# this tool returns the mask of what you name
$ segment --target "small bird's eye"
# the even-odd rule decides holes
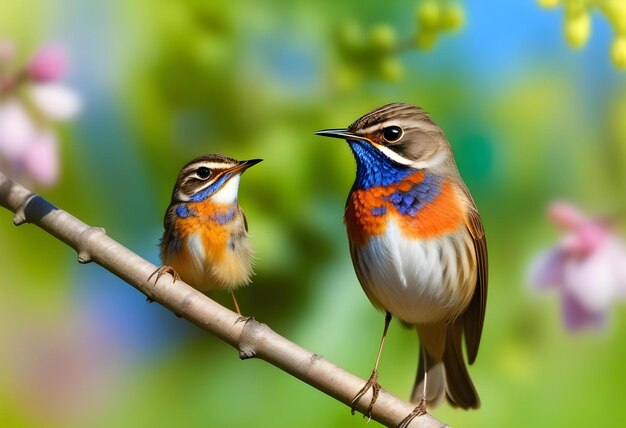
[[[391,126],[384,128],[382,132],[383,136],[384,139],[388,142],[393,142],[397,141],[401,138],[403,134],[403,129],[398,126]]]
[[[201,167],[197,169],[196,173],[199,178],[204,179],[208,178],[211,174],[211,170],[209,168],[205,167]]]

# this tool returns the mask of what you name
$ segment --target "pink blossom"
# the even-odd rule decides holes
[[[59,171],[58,146],[57,138],[50,128],[44,125],[38,125],[31,117],[18,99],[11,99],[0,104],[0,159],[5,158],[13,169],[27,174],[43,185],[51,185],[57,180]]]
[[[78,94],[71,89],[63,85],[55,83],[48,83],[44,84],[37,84],[31,85],[29,93],[31,100],[39,112],[49,119],[59,121],[67,120],[77,116],[81,109],[81,100]]]
[[[79,95],[72,89],[57,81],[66,73],[68,65],[67,53],[61,45],[48,45],[40,50],[23,70],[12,71],[9,67],[0,67],[0,90],[3,95],[0,99],[0,165],[9,168],[9,173],[31,177],[41,184],[50,185],[57,180],[59,173],[58,141],[53,129],[55,122],[65,121],[76,117],[83,106]],[[7,41],[0,41],[0,65],[4,65],[2,61],[10,61],[14,54],[13,45]]]
[[[57,181],[59,171],[58,144],[56,136],[52,132],[48,131],[40,134],[32,141],[23,157],[23,166],[27,173],[28,173],[39,182],[44,185],[50,185]]]
[[[66,74],[69,64],[68,54],[63,46],[58,44],[52,44],[44,47],[35,55],[27,66],[26,71],[29,77],[38,82],[49,82],[59,80]]]
[[[16,161],[22,157],[28,146],[37,133],[36,129],[32,121],[22,103],[16,98],[10,98],[0,103],[0,156],[5,158],[12,162]]]
[[[556,245],[540,254],[533,264],[530,274],[530,281],[538,288],[555,288],[561,293],[564,321],[569,329],[574,330],[587,326],[602,326],[615,300],[626,298],[626,244],[612,229],[608,223],[600,219],[587,217],[579,210],[567,203],[559,202],[551,205],[549,215],[555,224],[566,232]]]

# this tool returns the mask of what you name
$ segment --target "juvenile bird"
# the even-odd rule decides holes
[[[237,201],[240,176],[245,170],[261,161],[261,159],[241,161],[219,154],[209,154],[198,157],[185,165],[178,176],[164,220],[164,232],[160,245],[160,254],[163,265],[156,273],[158,278],[166,271],[202,292],[207,293],[217,290],[230,290],[237,313],[241,313],[233,290],[248,283],[253,273],[252,262],[252,250],[248,241],[248,227],[246,218]]]
[[[416,328],[420,343],[418,371],[411,398],[418,405],[400,426],[406,426],[415,417],[438,403],[445,395],[451,404],[465,409],[480,407],[479,397],[471,380],[463,357],[462,340],[464,335],[468,363],[473,363],[477,354],[484,320],[487,291],[487,251],[483,227],[475,204],[457,169],[450,146],[443,132],[422,109],[408,104],[394,103],[379,108],[363,116],[345,129],[318,130],[317,135],[346,139],[357,163],[356,179],[346,201],[345,216],[350,252],[357,277],[371,304],[386,313],[384,329],[372,375],[353,401],[353,408],[368,390],[372,388],[372,397],[368,411],[369,415],[379,393],[378,365],[389,324],[393,315],[404,324]]]

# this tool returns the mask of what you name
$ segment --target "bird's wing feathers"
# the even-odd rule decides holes
[[[488,273],[488,259],[486,241],[484,230],[480,216],[471,196],[468,190],[463,186],[469,205],[465,219],[466,225],[474,241],[474,247],[476,255],[477,271],[477,282],[472,300],[462,318],[462,320],[469,363],[472,364],[476,357],[480,342],[483,326],[486,308]]]

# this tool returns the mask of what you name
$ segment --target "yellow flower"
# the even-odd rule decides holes
[[[418,9],[417,13],[418,21],[423,29],[434,29],[438,27],[441,21],[441,17],[442,13],[441,8],[437,1],[433,0],[427,0],[422,3]]]
[[[615,66],[621,69],[626,69],[626,36],[617,37],[614,41],[611,51],[612,60]]]
[[[574,48],[579,48],[583,47],[589,38],[591,27],[591,22],[589,14],[585,11],[581,11],[574,14],[566,14],[565,23],[565,37],[570,46]]]
[[[464,25],[465,17],[464,11],[462,7],[458,4],[448,4],[444,9],[442,13],[441,19],[441,23],[442,27],[448,29],[453,30],[460,29]]]

